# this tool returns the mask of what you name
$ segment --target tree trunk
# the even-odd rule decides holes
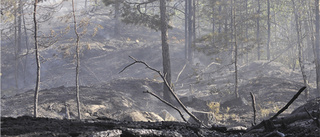
[[[171,86],[171,74],[170,57],[168,41],[168,22],[166,12],[166,0],[160,0],[160,4],[161,28],[161,32],[162,48],[163,66],[163,73],[169,85]],[[164,94],[163,92],[164,98],[164,99],[168,101],[168,102],[172,102],[170,92],[168,88],[164,82],[163,86]]]
[[[257,44],[257,52],[258,60],[260,60],[260,55],[261,57],[260,52],[260,35],[259,37],[260,33],[260,0],[258,0],[258,4],[257,17],[257,30],[256,34]]]
[[[317,87],[318,95],[320,95],[320,62],[319,51],[320,47],[319,49],[320,44],[319,31],[319,22],[320,24],[319,17],[319,0],[315,0],[315,4],[316,8],[315,13],[316,19],[315,24],[316,28],[316,32],[315,37],[316,37],[315,41],[316,53],[316,57],[315,55],[316,59],[315,58],[316,65],[316,74],[317,78],[316,76]]]
[[[234,34],[234,49],[235,47],[234,52],[235,52],[234,57],[235,63],[234,61],[235,69],[235,92],[236,98],[239,98],[238,87],[238,73],[237,68],[238,62],[237,58],[238,54],[237,39],[236,22],[235,24],[236,20],[236,7],[237,6],[233,5],[233,26],[234,30],[233,28]],[[234,0],[233,3],[234,5],[236,2],[236,0]]]
[[[28,70],[27,67],[28,61],[29,47],[29,43],[28,39],[29,39],[28,37],[26,25],[24,13],[23,7],[21,10],[22,10],[23,20],[24,31],[26,46],[26,51],[27,51],[26,53],[24,65],[24,69],[25,69],[23,76],[24,78],[24,86],[26,83],[26,72],[27,72],[26,70]]]
[[[268,17],[267,21],[268,19],[267,23],[268,29],[268,33],[267,48],[267,60],[270,60],[270,39],[271,29],[270,24],[271,26],[270,19],[270,0],[267,0],[267,19]]]
[[[34,32],[35,48],[36,59],[37,69],[37,75],[35,91],[34,98],[34,117],[37,117],[37,113],[38,97],[38,93],[40,85],[40,65],[39,52],[38,48],[37,33],[37,17],[36,19],[37,6],[38,0],[35,0],[34,5],[33,19],[34,23]]]
[[[188,60],[188,50],[189,46],[188,41],[188,1],[190,0],[185,0],[185,59]]]
[[[192,37],[193,39],[193,15],[192,0],[188,0],[188,59],[190,64],[192,64],[193,60],[192,53],[193,49],[192,45],[193,41]]]
[[[72,0],[73,15],[74,23],[74,31],[76,35],[77,39],[76,40],[76,81],[75,79],[76,85],[76,97],[77,105],[78,115],[78,119],[81,119],[81,114],[80,99],[80,95],[79,91],[80,93],[79,84],[79,75],[80,59],[79,55],[80,49],[80,38],[79,34],[77,30],[77,24],[76,20],[75,11],[74,0]]]
[[[302,56],[302,45],[300,33],[301,33],[299,29],[300,27],[299,22],[299,18],[296,7],[294,0],[292,0],[294,13],[295,19],[296,28],[298,44],[298,56],[300,67],[302,73],[304,84],[307,88],[305,94],[306,99],[308,100],[309,96],[309,89],[308,82],[304,67]]]

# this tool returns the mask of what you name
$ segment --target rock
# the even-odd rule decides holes
[[[192,114],[196,117],[204,124],[207,126],[211,127],[212,125],[216,123],[216,121],[215,116],[213,112],[195,111],[193,111]],[[190,117],[188,121],[191,123],[193,123],[197,124],[196,120],[195,122],[194,119]]]
[[[128,121],[146,121],[144,122],[148,121],[141,112],[137,111],[134,111],[130,113],[125,116],[123,120]]]
[[[149,122],[147,121],[154,122],[163,121],[163,119],[158,115],[153,112],[146,112],[134,111],[130,113],[125,116],[123,120],[130,121],[140,121]]]
[[[174,117],[166,110],[162,110],[159,115],[164,121],[176,121],[175,117]]]

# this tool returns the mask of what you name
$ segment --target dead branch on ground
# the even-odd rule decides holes
[[[206,126],[203,123],[190,112],[187,109],[177,96],[173,91],[173,90],[167,81],[165,77],[166,76],[162,74],[161,71],[155,69],[149,66],[146,62],[138,60],[131,56],[129,56],[130,58],[134,60],[134,62],[128,65],[118,73],[121,73],[129,67],[137,63],[139,63],[143,64],[149,69],[158,73],[158,74],[162,79],[164,82],[164,83],[168,88],[170,92],[179,104],[187,114],[191,117],[200,125]]]
[[[250,93],[252,100],[252,105],[254,114],[253,115],[253,123],[252,124],[253,126],[256,125],[256,108],[255,103],[256,105],[255,101],[255,97],[253,93],[251,91]]]

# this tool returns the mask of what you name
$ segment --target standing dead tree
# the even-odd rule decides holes
[[[80,42],[80,38],[79,34],[77,30],[77,24],[76,20],[75,11],[74,0],[72,0],[72,6],[73,12],[72,10],[74,22],[74,30],[77,38],[76,39],[76,81],[75,79],[76,83],[76,95],[77,105],[78,115],[78,119],[81,119],[80,102],[79,87],[79,71],[80,61],[79,56],[80,48],[79,50]]]
[[[137,63],[139,63],[143,64],[149,69],[157,73],[161,77],[164,82],[165,86],[169,89],[170,92],[179,104],[187,114],[191,117],[200,125],[204,125],[201,121],[190,112],[187,109],[177,96],[174,92],[170,85],[169,84],[166,79],[166,75],[164,75],[161,73],[162,72],[151,67],[146,63],[143,61],[138,60],[131,56],[129,56],[130,58],[134,60],[134,62],[128,65],[119,72],[120,73],[121,73],[128,68],[133,65]],[[146,92],[149,93],[151,92]],[[182,118],[184,119],[183,116]]]
[[[38,94],[40,83],[40,65],[39,52],[38,48],[37,31],[37,21],[36,17],[37,7],[38,0],[35,0],[34,5],[33,19],[34,23],[34,33],[35,47],[35,51],[37,67],[37,73],[36,84],[34,98],[34,117],[37,117],[37,112],[38,98]]]

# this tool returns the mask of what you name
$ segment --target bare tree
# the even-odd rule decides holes
[[[260,52],[260,0],[258,0],[258,4],[257,17],[257,28],[256,35],[257,47],[258,45],[257,50],[258,60],[260,60],[260,55],[261,57]]]
[[[270,21],[271,23],[270,18],[270,0],[267,0],[267,21],[268,33],[267,48],[267,59],[270,60],[270,41],[271,29],[271,25]]]
[[[168,21],[166,13],[166,0],[160,0],[160,7],[161,25],[161,32],[162,48],[163,66],[163,73],[165,76],[166,81],[170,84],[171,84],[171,67],[169,50],[168,39]],[[171,102],[170,92],[168,88],[165,84],[163,84],[163,88],[164,92],[163,94],[165,99],[170,102]]]
[[[301,36],[300,32],[301,33],[299,28],[301,28],[299,22],[299,16],[297,12],[297,8],[294,0],[292,0],[294,16],[295,18],[296,31],[297,35],[298,47],[298,57],[301,71],[303,78],[304,84],[307,88],[305,94],[306,99],[308,99],[309,95],[309,89],[308,82],[305,70],[304,68],[305,68],[303,63],[302,54],[302,49],[303,51],[302,47]]]
[[[316,52],[314,53],[316,53],[315,57],[317,58],[315,60],[316,64],[316,74],[317,90],[319,95],[320,93],[320,61],[319,48],[320,50],[319,45],[320,47],[319,28],[320,30],[319,25],[320,21],[319,20],[319,0],[315,0],[315,4],[316,8],[315,12],[316,16],[315,14],[316,19],[315,24],[316,28],[315,39],[316,37],[315,42]]]
[[[239,98],[238,87],[238,69],[237,71],[238,67],[237,69],[238,62],[237,58],[238,54],[237,37],[236,24],[236,5],[235,7],[236,0],[233,0],[233,23],[234,37],[233,35],[234,39],[234,47],[235,47],[234,51],[235,49],[234,54],[235,52],[234,56],[235,74],[235,92],[236,98]]]
[[[79,34],[77,30],[77,24],[76,20],[75,11],[74,0],[72,0],[72,9],[74,10],[72,10],[74,22],[74,31],[76,35],[76,81],[75,79],[76,85],[76,97],[77,105],[78,115],[78,119],[81,119],[80,99],[79,90],[80,90],[79,87],[79,71],[80,61],[79,56],[80,48],[79,50],[80,42],[80,38]]]
[[[37,75],[35,91],[34,98],[34,117],[37,117],[37,113],[38,97],[38,93],[40,85],[40,67],[39,52],[38,48],[37,31],[37,18],[36,20],[37,6],[38,0],[35,0],[34,5],[33,19],[34,23],[34,32],[35,48],[36,59],[37,67]]]

